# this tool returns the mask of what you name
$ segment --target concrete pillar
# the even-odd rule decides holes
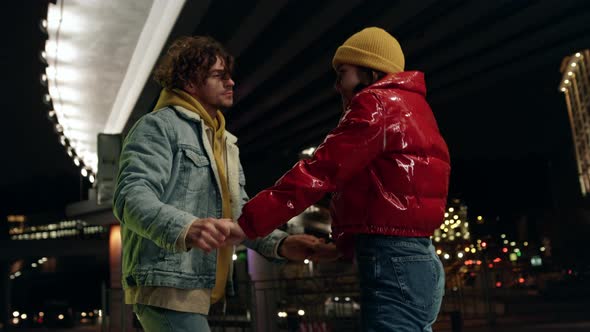
[[[133,314],[131,306],[124,304],[124,295],[121,282],[122,272],[122,253],[121,230],[120,225],[113,225],[110,227],[109,242],[109,264],[110,286],[107,297],[108,307],[108,311],[103,321],[108,325],[108,331],[116,332],[121,331],[121,332],[133,330],[132,324]]]
[[[278,310],[277,306],[279,299],[279,292],[278,287],[279,269],[278,265],[269,262],[253,250],[248,249],[248,271],[253,284],[252,290],[253,330],[258,331],[277,332],[278,328],[277,324],[278,318],[277,314]]]

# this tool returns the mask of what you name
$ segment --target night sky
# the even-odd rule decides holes
[[[46,4],[42,1],[12,2],[13,15],[5,15],[5,22],[12,33],[6,34],[5,48],[2,52],[1,68],[4,78],[2,82],[4,91],[2,100],[3,120],[3,130],[0,131],[3,157],[0,168],[0,215],[16,213],[42,213],[50,211],[57,213],[63,210],[65,204],[77,200],[80,194],[80,183],[77,169],[59,142],[58,136],[54,131],[47,116],[47,106],[41,101],[45,89],[40,82],[40,76],[44,71],[44,67],[40,60],[40,53],[44,48],[45,37],[39,28],[40,15],[46,15]]]

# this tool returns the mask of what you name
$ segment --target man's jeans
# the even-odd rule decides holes
[[[443,267],[429,238],[415,238],[359,234],[355,241],[356,257],[360,279],[361,297],[361,319],[362,331],[367,332],[377,331],[381,332],[394,331],[399,332],[432,331],[432,325],[436,320],[441,304],[444,293],[445,279]]]
[[[134,304],[133,309],[145,332],[211,332],[205,315],[194,313],[181,312],[142,304]]]

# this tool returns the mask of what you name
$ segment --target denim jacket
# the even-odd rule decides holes
[[[205,124],[197,114],[177,106],[162,109],[143,116],[130,131],[125,140],[120,159],[120,166],[114,198],[114,213],[121,224],[123,251],[123,287],[142,286],[156,286],[186,289],[213,289],[215,282],[217,250],[207,253],[197,248],[182,252],[176,244],[183,230],[197,218],[222,218],[222,201],[219,178]],[[240,216],[242,207],[248,199],[245,189],[245,176],[241,165],[235,137],[226,131],[225,137],[227,156],[227,174],[234,219]],[[276,251],[277,244],[288,234],[277,230],[268,236],[255,240],[246,240],[243,244],[271,260],[281,260]],[[230,277],[227,282],[231,293],[232,286]]]

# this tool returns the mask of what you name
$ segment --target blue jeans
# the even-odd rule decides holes
[[[145,332],[210,332],[210,330],[206,316],[201,314],[175,311],[158,307],[140,304],[134,304],[133,309]]]
[[[385,332],[389,331],[404,332],[414,331],[430,332],[439,312],[444,293],[445,279],[443,267],[429,238],[412,238],[361,234],[356,236],[355,245],[356,257],[360,282],[361,298],[361,324],[363,332]]]

